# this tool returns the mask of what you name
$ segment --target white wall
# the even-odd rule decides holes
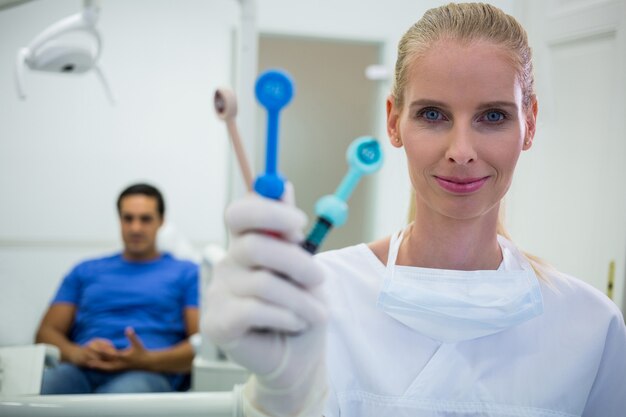
[[[224,126],[214,115],[211,96],[218,85],[231,85],[231,33],[238,20],[238,5],[232,0],[186,0],[183,8],[179,2],[163,0],[103,0],[99,28],[105,41],[101,63],[119,103],[110,107],[94,74],[71,76],[28,72],[25,78],[29,99],[21,103],[16,96],[13,81],[13,64],[17,50],[50,24],[81,9],[82,2],[77,0],[53,1],[36,1],[0,11],[0,238],[0,316],[16,315],[29,323],[22,332],[4,319],[0,320],[0,344],[27,342],[49,296],[63,275],[76,261],[121,247],[115,208],[116,195],[127,185],[136,181],[148,181],[160,187],[166,198],[168,221],[198,246],[211,242],[223,243],[225,239],[222,216],[227,193],[229,150]]]

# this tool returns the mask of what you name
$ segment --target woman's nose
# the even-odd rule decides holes
[[[457,126],[450,131],[450,136],[448,142],[448,147],[445,156],[448,161],[461,165],[466,165],[476,160],[477,156],[471,129],[461,126]]]

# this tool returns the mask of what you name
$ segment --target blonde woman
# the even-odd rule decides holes
[[[461,417],[494,416],[574,417],[616,417],[626,415],[626,331],[621,313],[605,296],[579,280],[546,268],[521,252],[502,232],[498,216],[500,205],[511,183],[518,157],[533,146],[538,108],[534,91],[531,55],[525,31],[516,20],[491,5],[475,4],[452,4],[428,11],[404,36],[399,45],[394,87],[386,103],[388,135],[393,146],[404,150],[415,195],[415,215],[408,227],[380,240],[311,257],[298,246],[305,221],[303,214],[287,201],[275,202],[251,195],[231,205],[225,217],[234,238],[226,260],[218,266],[206,300],[208,307],[204,332],[235,361],[248,368],[253,375],[239,391],[245,416]],[[257,231],[268,230],[282,235],[282,240]]]

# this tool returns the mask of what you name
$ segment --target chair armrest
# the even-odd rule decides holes
[[[54,346],[46,344],[35,344],[31,345],[11,346],[0,347],[0,397],[12,395],[37,395],[40,393],[44,367],[46,363],[52,364],[57,363],[60,357],[60,352],[58,348]]]
[[[60,350],[57,346],[49,344],[42,343],[37,345],[44,346],[45,350],[44,365],[47,367],[56,367],[60,361],[61,355]]]
[[[192,391],[231,391],[235,385],[244,383],[248,378],[250,374],[248,370],[235,363],[228,361],[219,361],[205,360],[200,357],[196,357],[193,362],[192,381]]]

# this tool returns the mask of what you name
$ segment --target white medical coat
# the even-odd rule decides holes
[[[375,306],[386,268],[365,244],[360,245],[317,255],[327,272],[325,290],[331,312],[329,327],[327,358],[330,393],[324,417],[501,417],[626,417],[626,329],[621,312],[606,296],[582,281],[553,272],[548,277],[554,289],[542,283],[544,314],[497,334],[457,343],[443,344],[420,334],[384,313]],[[516,250],[511,256],[523,256]]]

